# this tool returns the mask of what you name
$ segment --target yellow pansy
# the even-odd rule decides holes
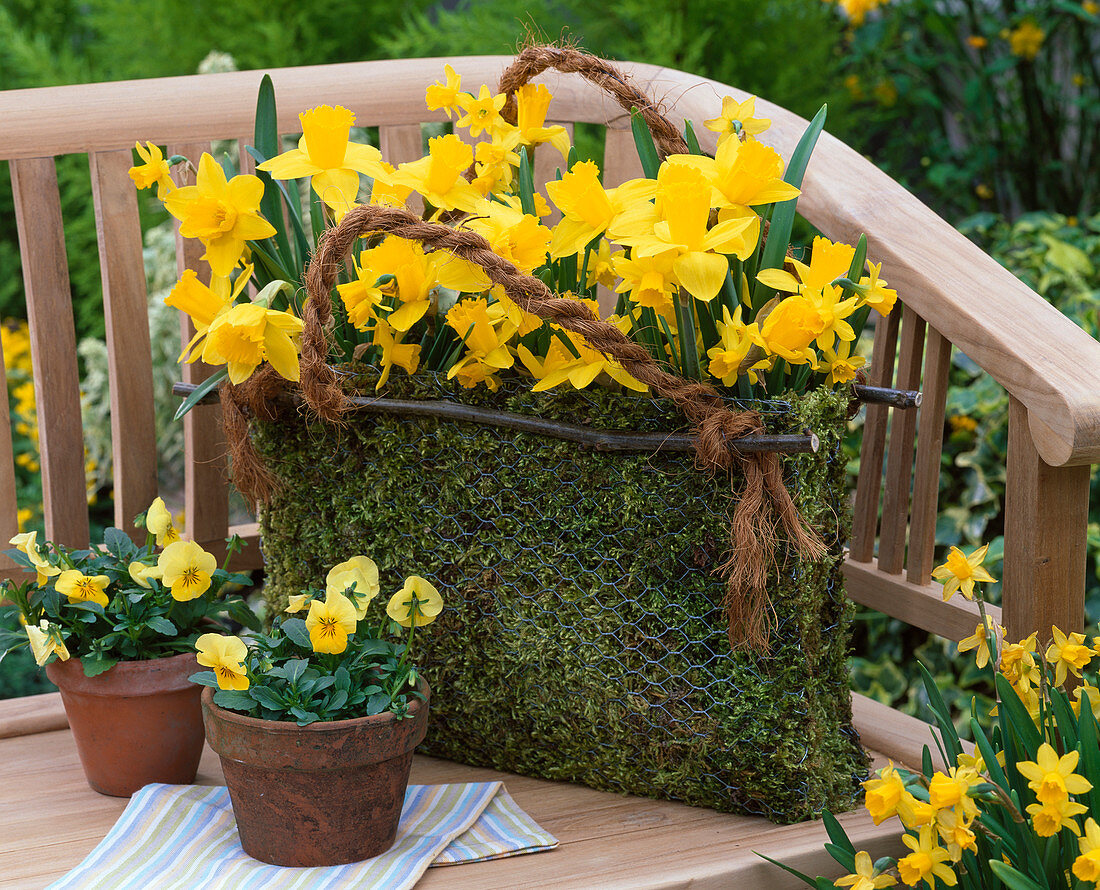
[[[61,572],[54,583],[58,592],[66,596],[70,603],[87,602],[93,602],[103,607],[108,606],[108,598],[105,591],[110,583],[109,577],[105,575],[86,576],[78,570],[74,569]]]
[[[215,320],[207,330],[201,356],[209,364],[227,364],[230,382],[239,384],[249,377],[263,361],[269,362],[276,372],[290,381],[299,381],[298,339],[303,329],[303,322],[288,312],[269,309],[260,304],[246,303],[236,305]]]
[[[359,174],[377,177],[384,174],[379,149],[349,141],[350,128],[355,124],[355,114],[342,106],[322,105],[299,114],[303,134],[298,147],[260,164],[256,169],[269,173],[274,179],[283,180],[310,176],[313,191],[340,216],[355,204],[360,186]]]
[[[341,594],[329,593],[324,601],[315,599],[311,602],[305,623],[309,632],[311,643],[315,652],[331,654],[338,654],[345,651],[349,635],[354,633],[357,621],[355,608],[347,598]]]
[[[437,589],[427,580],[414,574],[406,579],[402,588],[392,596],[387,606],[387,615],[403,627],[411,627],[414,623],[418,627],[431,623],[441,611],[443,606],[442,598]]]
[[[207,247],[203,257],[217,276],[228,277],[244,253],[247,241],[266,239],[276,234],[275,228],[258,214],[264,187],[258,177],[250,175],[238,175],[228,182],[222,169],[209,153],[204,153],[200,161],[195,185],[178,188],[166,196],[164,203],[169,212],[180,221],[180,235],[198,239]]]
[[[917,838],[907,834],[903,835],[902,842],[913,852],[897,861],[897,865],[900,877],[906,885],[914,887],[921,881],[927,881],[930,887],[935,888],[937,878],[949,886],[954,886],[958,883],[955,873],[947,863],[950,857],[948,851],[936,843],[931,827],[922,827]]]
[[[193,541],[176,541],[165,548],[159,557],[157,567],[161,573],[161,578],[164,585],[170,587],[172,597],[178,601],[190,601],[200,596],[208,590],[212,582],[212,575],[218,566],[215,557]]]
[[[596,236],[607,231],[615,219],[626,210],[646,203],[656,192],[657,182],[644,179],[631,180],[613,189],[604,189],[599,180],[599,169],[594,162],[586,161],[577,164],[559,180],[546,183],[546,190],[551,200],[562,212],[563,218],[554,229],[550,249],[551,257],[555,259],[580,253]]]
[[[876,873],[873,863],[869,854],[863,850],[855,855],[855,873],[839,878],[835,882],[835,887],[850,887],[854,890],[878,890],[882,888],[896,885],[896,879],[889,875]]]
[[[144,149],[139,142],[135,144],[135,149],[143,163],[130,168],[128,172],[137,189],[145,189],[157,185],[157,200],[164,201],[168,193],[175,189],[175,184],[171,178],[169,165],[165,159],[159,147],[148,141]]]
[[[1073,750],[1060,757],[1051,745],[1044,742],[1038,749],[1036,762],[1022,761],[1017,764],[1018,772],[1029,780],[1028,786],[1036,795],[1039,802],[1046,805],[1056,805],[1068,799],[1069,794],[1085,794],[1093,788],[1091,782],[1074,772],[1079,762],[1080,752]]]
[[[394,184],[407,186],[421,194],[429,204],[439,209],[473,212],[484,199],[482,194],[462,176],[473,161],[473,149],[453,133],[429,139],[429,155],[418,160],[399,165],[396,172],[389,177]]]
[[[1052,627],[1053,641],[1047,650],[1044,656],[1047,663],[1055,666],[1055,682],[1058,686],[1064,683],[1069,672],[1080,678],[1082,669],[1087,666],[1094,654],[1093,650],[1084,643],[1084,633],[1072,633],[1067,636],[1058,628]]]
[[[981,565],[989,548],[987,543],[968,555],[957,547],[951,546],[947,561],[933,570],[932,578],[943,583],[943,599],[947,602],[956,591],[960,591],[968,599],[974,599],[974,586],[976,582],[994,582],[995,580]]]
[[[70,654],[63,639],[60,635],[60,629],[43,619],[37,627],[29,624],[24,626],[35,662],[40,667],[46,664],[50,656],[56,654],[59,661],[65,661],[70,658]]]
[[[151,566],[139,561],[134,561],[129,564],[128,571],[132,580],[140,586],[147,589],[151,589],[150,579],[155,579],[160,580],[162,576],[162,572],[158,564]]]
[[[302,594],[290,595],[288,598],[288,604],[284,611],[288,613],[297,613],[307,608],[314,598],[312,594]]]
[[[1084,836],[1080,837],[1078,842],[1080,855],[1074,861],[1072,868],[1074,876],[1081,880],[1100,884],[1100,827],[1094,819],[1090,817],[1086,820]]]
[[[53,565],[42,554],[37,544],[37,530],[27,533],[19,533],[8,541],[25,554],[36,571],[36,583],[40,586],[44,586],[50,577],[55,577],[61,573],[61,569]]]
[[[374,561],[362,555],[353,557],[331,568],[326,577],[326,596],[339,593],[351,597],[354,601],[357,621],[365,617],[368,604],[379,592],[378,569]]]
[[[457,107],[457,100],[461,87],[461,76],[456,73],[452,66],[447,63],[444,67],[444,81],[439,81],[427,87],[425,97],[428,110],[445,110],[449,119],[453,109]]]
[[[242,691],[249,688],[249,680],[244,662],[248,653],[247,646],[239,637],[208,633],[198,637],[194,645],[198,651],[197,660],[200,665],[212,668],[220,689]]]
[[[174,527],[171,513],[167,508],[162,498],[158,496],[154,500],[146,512],[146,530],[156,536],[156,544],[162,548],[180,539],[178,532]]]

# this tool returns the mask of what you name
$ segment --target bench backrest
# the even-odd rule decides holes
[[[799,210],[828,236],[853,243],[862,232],[904,301],[876,327],[871,383],[925,392],[919,412],[868,405],[850,551],[845,568],[848,593],[856,600],[953,639],[969,635],[977,622],[976,608],[959,597],[946,604],[928,580],[933,558],[945,405],[952,349],[960,349],[1006,389],[1010,397],[1003,616],[1012,636],[1050,627],[1077,628],[1082,624],[1089,465],[1100,460],[1100,345],[860,155],[825,133],[809,166]],[[88,154],[97,223],[110,372],[116,524],[122,527],[158,493],[152,379],[138,197],[127,175],[133,143],[148,140],[194,160],[217,139],[250,144],[260,71],[0,92],[0,160],[10,161],[33,351],[47,538],[74,546],[88,542],[88,526],[75,335],[55,160],[65,154]],[[423,152],[422,123],[446,119],[425,110],[424,90],[450,62],[468,85],[495,84],[509,60],[504,56],[358,63],[272,71],[282,133],[298,131],[297,112],[325,102],[353,109],[359,126],[378,127],[382,155],[393,164],[416,158]],[[214,551],[232,529],[255,539],[255,524],[229,529],[228,491],[217,406],[200,406],[185,418],[187,533]],[[581,79],[549,73],[555,123],[606,125],[604,167],[607,186],[640,175],[626,112]],[[699,127],[735,89],[673,70],[627,63],[639,87],[663,102],[675,124],[691,119],[710,150],[715,136]],[[774,122],[763,138],[788,157],[807,122],[779,107],[759,101],[758,113]],[[0,435],[0,535],[6,540],[17,528],[11,440]],[[179,241],[179,268],[197,268],[201,245]],[[200,364],[182,367],[183,380],[196,383],[210,372]],[[554,159],[544,150],[537,161],[537,179],[548,178]],[[259,564],[259,547],[247,547],[241,567]]]

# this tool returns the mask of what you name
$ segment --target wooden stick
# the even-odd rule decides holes
[[[852,383],[852,390],[857,399],[865,403],[882,404],[889,405],[896,408],[905,409],[920,407],[923,397],[921,391],[907,390],[900,390],[892,388]]]

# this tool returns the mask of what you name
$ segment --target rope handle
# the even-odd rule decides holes
[[[683,135],[658,109],[650,97],[633,85],[630,78],[609,62],[571,47],[530,46],[521,51],[499,79],[498,92],[506,94],[507,100],[500,114],[512,124],[516,123],[516,106],[515,91],[549,68],[565,73],[576,73],[606,92],[629,114],[632,109],[638,109],[649,128],[661,159],[674,154],[688,154],[689,149]]]

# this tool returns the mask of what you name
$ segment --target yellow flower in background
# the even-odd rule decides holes
[[[517,129],[521,143],[532,146],[548,142],[560,153],[564,160],[568,155],[570,145],[568,133],[563,126],[558,125],[547,127],[544,122],[552,96],[548,88],[543,84],[533,84],[529,83],[522,86],[516,91],[517,113]]]
[[[55,587],[58,593],[65,595],[70,603],[87,602],[93,602],[103,607],[108,606],[108,598],[105,591],[110,583],[109,576],[103,575],[87,576],[77,569],[71,569],[60,573],[55,582]]]
[[[937,811],[930,803],[918,799],[906,790],[897,805],[898,817],[907,828],[916,828],[921,826],[935,824],[937,816]]]
[[[449,119],[457,104],[457,100],[461,87],[461,78],[448,63],[444,68],[444,80],[435,83],[427,87],[425,97],[428,110],[445,110]]]
[[[392,596],[387,606],[387,615],[403,627],[411,627],[414,623],[418,627],[430,624],[442,610],[443,604],[442,598],[437,589],[427,580],[414,574],[406,579],[402,588]]]
[[[657,186],[655,181],[643,179],[631,180],[613,189],[604,189],[599,179],[599,169],[594,162],[586,161],[577,164],[559,180],[546,183],[546,190],[551,200],[563,214],[563,218],[554,229],[550,249],[551,257],[555,259],[580,253],[597,236],[607,232],[616,217],[628,210],[646,203],[655,193]]]
[[[771,123],[770,119],[755,118],[755,95],[741,102],[731,96],[725,96],[722,101],[722,107],[719,117],[704,121],[705,128],[719,134],[720,144],[730,136],[743,134],[754,136],[768,129]]]
[[[376,391],[386,384],[393,365],[400,367],[410,374],[414,374],[419,365],[421,346],[416,343],[405,344],[400,341],[405,332],[395,332],[391,325],[381,319],[376,322],[373,332],[373,344],[381,349],[379,364],[382,373],[376,386]]]
[[[988,45],[988,39],[980,35],[970,35],[965,39],[968,45],[975,49],[985,49]]]
[[[164,547],[180,539],[179,533],[174,527],[171,514],[161,497],[157,496],[146,512],[146,530],[156,536],[157,547]]]
[[[1088,812],[1088,808],[1081,804],[1067,800],[1057,804],[1031,804],[1025,810],[1032,818],[1032,824],[1036,834],[1040,837],[1050,837],[1058,833],[1064,828],[1068,828],[1080,838],[1081,830],[1074,817]]]
[[[377,284],[382,276],[371,268],[372,250],[363,250],[360,255],[356,268],[356,278],[348,283],[337,284],[337,291],[342,301],[349,320],[355,328],[361,331],[367,330],[371,322],[380,317],[379,310],[383,307],[385,297],[397,291],[396,279],[384,285]]]
[[[370,318],[377,317],[382,298],[387,294],[394,294],[398,305],[386,320],[395,331],[406,332],[429,311],[432,301],[432,293],[438,282],[438,266],[448,256],[443,252],[426,253],[420,243],[390,235],[378,246],[360,253],[360,266],[358,272],[362,284],[340,291],[346,306],[352,301],[358,301],[348,315],[361,330]],[[382,275],[393,275],[394,280],[379,289],[376,283]]]
[[[861,851],[856,854],[855,861],[855,872],[836,880],[835,887],[850,887],[854,890],[878,890],[882,888],[897,885],[896,879],[886,874],[877,874],[870,856],[867,852]]]
[[[473,161],[473,149],[454,134],[435,137],[429,140],[429,154],[419,160],[399,165],[396,172],[388,177],[394,184],[407,186],[424,196],[425,200],[437,209],[474,212],[484,199],[483,195],[462,176]]]
[[[1040,803],[1051,806],[1060,804],[1068,799],[1069,794],[1080,795],[1092,790],[1092,783],[1074,772],[1079,762],[1080,752],[1076,750],[1071,751],[1060,757],[1051,745],[1045,742],[1038,748],[1036,761],[1022,761],[1017,763],[1017,768],[1021,775],[1029,780],[1028,786],[1035,794]]]
[[[162,571],[158,565],[151,566],[139,561],[130,562],[128,569],[131,579],[140,586],[147,589],[151,589],[150,579],[155,579],[160,580],[162,576]]]
[[[456,98],[456,104],[463,114],[456,122],[455,127],[469,128],[470,137],[476,137],[486,131],[491,133],[506,124],[500,114],[507,97],[503,94],[491,94],[487,85],[482,84],[477,98],[468,93],[459,93]]]
[[[159,147],[148,141],[145,148],[139,142],[135,144],[135,149],[143,163],[130,168],[129,175],[137,189],[145,189],[157,185],[157,199],[163,202],[168,193],[176,188],[170,174],[170,168]]]
[[[478,142],[475,149],[476,168],[478,176],[472,183],[483,196],[511,188],[514,177],[513,171],[520,166],[520,156],[516,150],[520,143],[520,132],[512,128],[506,131],[494,133],[491,142]],[[500,196],[507,200],[507,196]]]
[[[503,308],[495,304],[491,305],[485,298],[469,298],[458,301],[447,313],[447,322],[463,341],[470,355],[475,356],[482,362],[497,370],[512,367],[514,360],[506,344],[515,331],[515,325],[510,322]],[[455,372],[453,367],[449,376],[453,376]]]
[[[259,164],[256,168],[279,180],[295,179],[309,175],[313,191],[340,217],[356,203],[360,185],[360,174],[385,178],[385,171],[381,164],[381,154],[377,148],[349,141],[350,129],[355,123],[355,114],[342,106],[322,105],[299,114],[303,134],[298,147]]]
[[[195,643],[198,663],[202,666],[212,668],[220,689],[242,691],[248,689],[249,681],[244,663],[248,653],[247,646],[239,637],[208,633],[198,637]]]
[[[163,585],[170,587],[172,597],[178,601],[190,601],[204,594],[211,587],[213,573],[217,567],[217,562],[214,556],[206,551],[198,544],[192,541],[177,541],[168,545],[159,556],[157,566],[162,576]]]
[[[1059,629],[1053,626],[1052,631],[1053,641],[1046,651],[1044,657],[1048,664],[1055,666],[1056,675],[1055,683],[1061,686],[1065,681],[1069,672],[1080,679],[1082,670],[1096,653],[1084,643],[1085,638],[1083,633],[1072,633],[1067,636]]]
[[[50,656],[56,654],[59,661],[66,661],[70,659],[70,654],[63,639],[60,635],[60,629],[50,623],[43,618],[38,626],[28,624],[23,627],[27,634],[31,651],[37,665],[41,667],[46,664]]]
[[[1040,51],[1046,35],[1045,31],[1033,20],[1027,19],[1014,29],[1009,32],[1008,39],[1011,53],[1027,61],[1034,60]]]
[[[943,583],[943,598],[946,603],[956,591],[961,591],[965,598],[972,600],[974,596],[974,586],[976,582],[995,582],[994,578],[981,566],[988,549],[988,543],[976,550],[968,556],[957,547],[951,547],[947,561],[933,570],[932,578]]]
[[[959,653],[976,649],[976,664],[979,669],[984,668],[989,662],[991,658],[988,633],[992,632],[996,639],[1003,639],[1005,628],[997,624],[987,616],[985,620],[985,626],[981,623],[977,624],[973,634],[959,641],[957,648]]]
[[[889,766],[881,769],[878,778],[865,781],[861,784],[865,790],[865,806],[877,826],[887,819],[895,815],[906,791],[903,780],[891,762]]]
[[[610,242],[605,239],[600,239],[597,248],[588,254],[588,263],[585,273],[584,287],[592,287],[598,284],[613,290],[619,280],[615,270],[615,260],[623,255],[621,251],[612,254]]]
[[[273,310],[259,304],[245,303],[233,306],[229,311],[216,318],[207,331],[202,351],[202,359],[209,364],[227,364],[229,377],[232,383],[239,384],[249,377],[263,361],[267,361],[284,379],[299,381],[298,339],[303,329],[303,322],[288,312]]]
[[[203,256],[217,276],[228,277],[244,253],[247,241],[264,239],[275,235],[275,228],[259,215],[259,204],[263,194],[263,184],[257,176],[239,175],[228,181],[222,169],[209,153],[204,153],[199,163],[196,185],[177,188],[164,198],[165,208],[180,221],[180,233],[183,237],[199,239],[207,248]]]
[[[930,886],[934,888],[936,879],[942,880],[947,886],[956,886],[957,878],[950,866],[946,864],[950,858],[948,851],[937,843],[931,827],[922,827],[917,838],[909,834],[902,835],[902,842],[913,852],[897,861],[897,865],[900,877],[906,885],[915,887],[922,880],[928,881]]]
[[[1079,853],[1072,866],[1072,872],[1079,880],[1100,883],[1100,825],[1090,816],[1086,821],[1084,836],[1078,839]]]
[[[343,594],[354,600],[357,621],[365,617],[368,604],[379,592],[378,569],[376,563],[367,557],[361,555],[352,557],[330,569],[326,577],[326,595]]]
[[[309,632],[311,643],[315,652],[331,654],[339,654],[346,650],[349,635],[354,633],[357,623],[355,606],[344,595],[329,593],[323,602],[316,599],[311,602],[305,623]]]

